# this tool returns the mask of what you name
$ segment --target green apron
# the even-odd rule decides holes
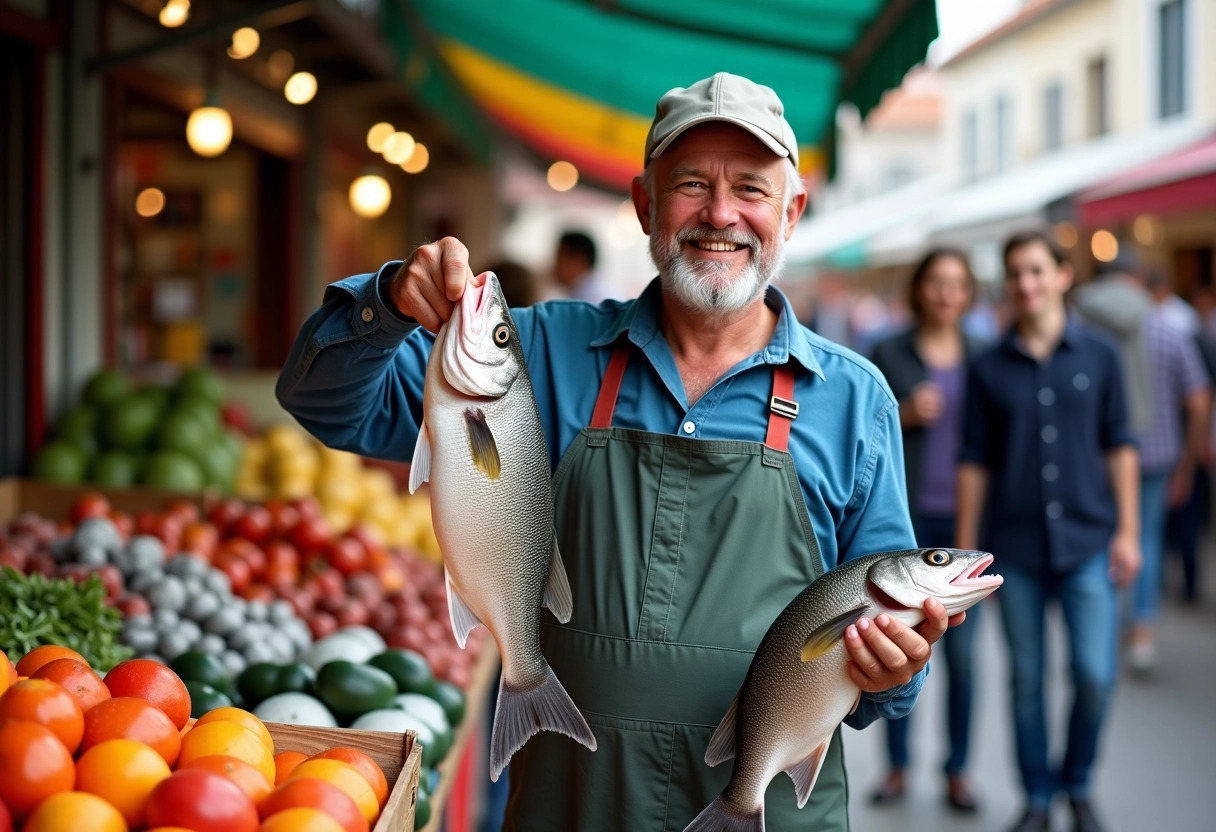
[[[565,626],[546,615],[540,631],[543,653],[596,735],[599,750],[591,752],[558,733],[541,732],[516,753],[510,769],[510,792],[505,829],[511,832],[590,832],[608,830],[679,832],[726,787],[732,767],[730,762],[711,768],[703,762],[708,741],[743,681],[757,645],[782,609],[824,570],[788,445],[789,421],[796,412],[791,369],[776,367],[767,442],[707,440],[610,427],[629,352],[628,345],[618,347],[606,372],[590,427],[583,429],[563,457],[554,476],[557,536],[573,594],[573,619]],[[799,811],[792,781],[775,777],[766,794],[765,817],[768,832],[847,830],[847,787],[838,728],[809,804]]]

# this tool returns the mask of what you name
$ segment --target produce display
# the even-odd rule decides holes
[[[291,500],[312,496],[320,503],[322,517],[334,532],[342,533],[357,525],[366,529],[387,545],[414,548],[437,563],[440,557],[431,522],[429,500],[424,496],[399,496],[391,475],[384,470],[366,466],[358,455],[326,447],[293,425],[279,424],[248,440],[235,487],[236,496],[253,501],[274,499]]]
[[[0,781],[0,832],[124,832],[147,829],[204,832],[369,832],[385,806],[391,791],[383,770],[367,753],[339,745],[309,756],[292,750],[275,753],[275,740],[263,721],[248,711],[231,707],[215,708],[196,720],[190,720],[191,699],[186,685],[172,670],[154,661],[135,659],[117,664],[102,680],[75,651],[49,644],[21,656],[16,664],[0,656],[0,757],[5,769]],[[420,785],[414,823],[420,828],[430,817],[426,790]],[[73,667],[71,675],[63,672],[64,661]]]
[[[233,487],[245,446],[239,433],[229,429],[225,419],[225,386],[216,375],[200,367],[184,371],[173,386],[147,385],[135,390],[120,372],[103,368],[86,383],[80,401],[64,413],[54,427],[51,440],[38,452],[32,465],[35,478],[62,483],[92,482],[113,487],[140,485],[191,492],[208,487],[228,493]]]

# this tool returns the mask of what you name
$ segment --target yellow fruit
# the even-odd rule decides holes
[[[252,713],[244,709],[233,707],[221,707],[209,711],[195,722],[195,726],[210,724],[216,722],[235,722],[254,732],[273,753],[274,747],[273,737],[261,720]]]
[[[182,737],[182,748],[178,763],[179,767],[190,761],[203,757],[215,755],[226,755],[245,761],[260,771],[272,783],[275,777],[275,764],[273,758],[273,751],[258,734],[238,722],[217,721],[202,725],[197,724]]]
[[[313,777],[327,781],[339,787],[351,797],[369,823],[373,823],[379,811],[379,804],[371,785],[353,766],[336,760],[312,758],[299,764],[288,775],[288,781],[305,777]]]

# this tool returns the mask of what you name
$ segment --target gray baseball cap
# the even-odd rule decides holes
[[[737,75],[722,72],[684,88],[673,88],[661,97],[656,107],[656,113],[646,140],[644,165],[661,155],[676,138],[691,127],[705,122],[720,121],[734,124],[750,132],[779,156],[788,157],[796,167],[798,163],[797,142],[792,128],[785,118],[783,105],[774,90]]]

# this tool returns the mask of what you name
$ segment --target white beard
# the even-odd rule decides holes
[[[685,228],[666,238],[661,237],[653,215],[651,219],[650,251],[659,271],[663,284],[680,303],[694,310],[717,314],[736,312],[748,306],[780,275],[784,262],[784,239],[779,236],[768,250],[764,249],[758,237],[749,232],[729,229]],[[683,251],[682,244],[691,240],[712,240],[744,245],[750,248],[749,258],[742,271],[732,281],[729,277],[735,265],[726,261],[690,259]]]

